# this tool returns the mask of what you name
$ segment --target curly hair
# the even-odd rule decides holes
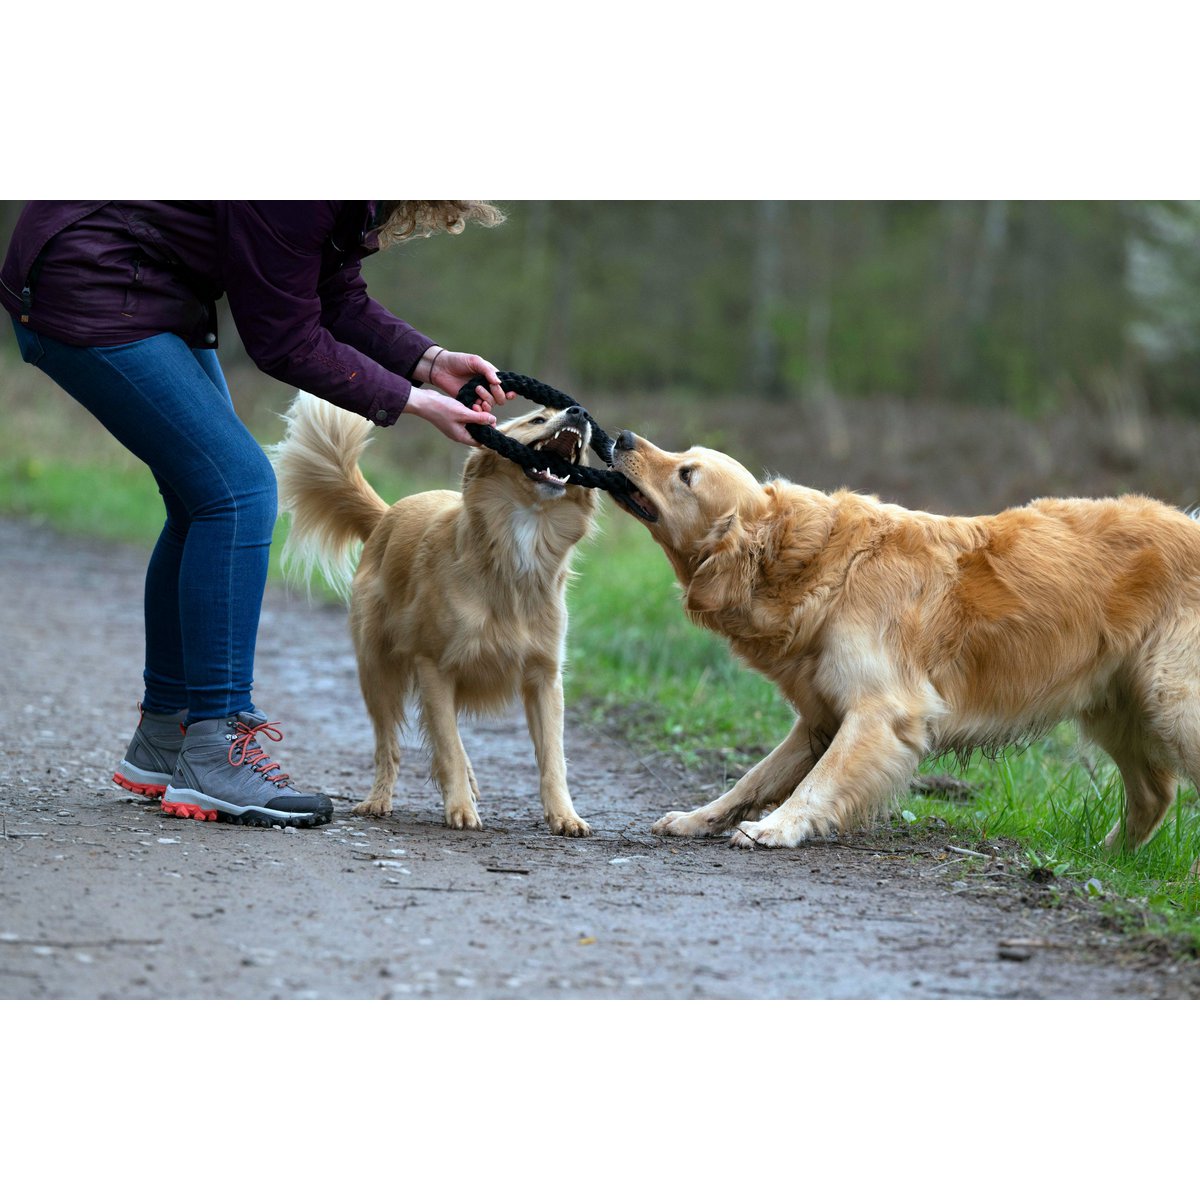
[[[405,200],[401,201],[380,201],[377,205],[377,229],[381,248],[415,237],[429,237],[438,232],[461,233],[469,221],[488,227],[497,225],[505,220],[505,215],[500,209],[485,201],[424,200],[420,201]]]

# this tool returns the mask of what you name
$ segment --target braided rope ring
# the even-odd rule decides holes
[[[577,485],[607,491],[618,501],[637,510],[638,514],[649,516],[630,497],[636,490],[625,475],[615,470],[597,470],[581,464],[577,465],[552,452],[536,450],[502,433],[494,427],[475,423],[464,426],[477,442],[526,469],[546,470]],[[571,397],[531,377],[500,370],[498,376],[503,387],[537,403],[557,409],[577,407],[591,428],[591,446],[605,462],[611,464],[614,445],[613,440]],[[469,408],[477,401],[476,386],[488,386],[483,375],[476,375],[460,390],[456,398]]]

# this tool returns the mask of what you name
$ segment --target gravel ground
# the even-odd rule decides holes
[[[410,745],[392,817],[378,822],[349,813],[370,782],[372,741],[358,689],[344,611],[271,590],[263,614],[255,699],[289,735],[276,754],[301,785],[337,794],[334,822],[315,830],[282,831],[171,819],[151,805],[126,801],[109,779],[134,723],[140,690],[142,551],[64,538],[27,522],[0,519],[0,609],[5,613],[0,687],[0,994],[4,999],[735,998],[1180,998],[1200,995],[1200,966],[1156,956],[1109,930],[1093,904],[1055,893],[986,859],[947,856],[945,838],[885,829],[787,851],[740,853],[721,841],[671,842],[647,834],[654,818],[714,795],[721,781],[686,774],[668,759],[650,761],[603,729],[575,720],[567,735],[572,795],[596,836],[582,841],[554,838],[541,822],[532,752],[519,713],[465,726],[463,736],[483,789],[483,832],[447,831],[420,744]]]

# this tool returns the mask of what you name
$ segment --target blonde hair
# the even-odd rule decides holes
[[[490,228],[505,221],[505,213],[486,201],[421,200],[380,201],[377,208],[379,245],[383,248],[414,237],[428,237],[439,232],[460,233],[470,221]]]

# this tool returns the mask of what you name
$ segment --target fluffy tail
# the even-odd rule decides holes
[[[318,570],[342,597],[348,596],[361,544],[369,537],[388,506],[365,480],[357,463],[369,440],[370,423],[365,419],[301,391],[283,416],[287,429],[283,440],[267,449],[278,479],[281,509],[291,515],[290,527],[281,557],[286,574],[310,584],[313,571]]]

